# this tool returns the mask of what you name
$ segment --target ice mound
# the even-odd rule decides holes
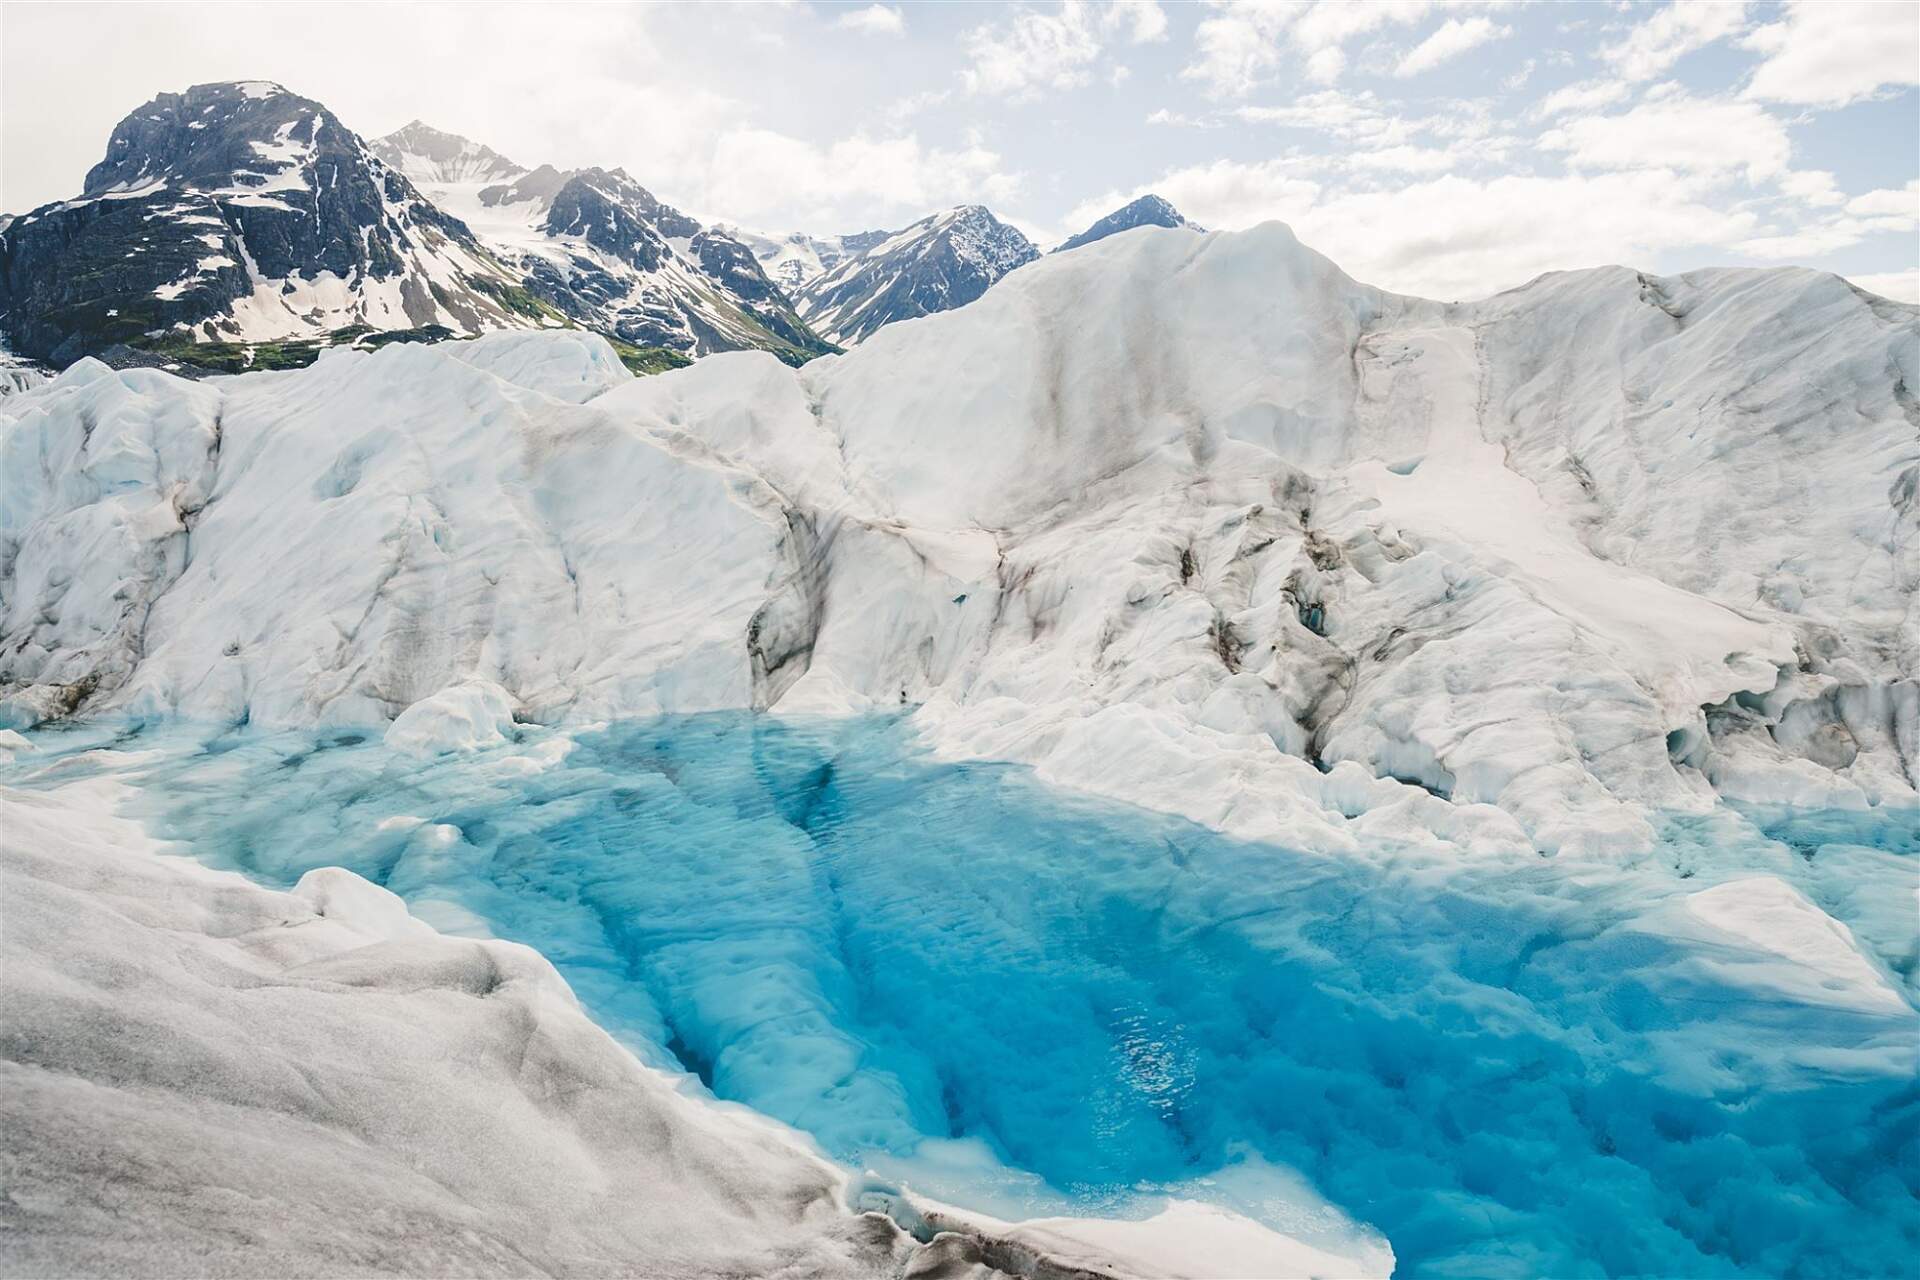
[[[631,380],[634,376],[624,365],[610,344],[602,336],[577,330],[554,332],[502,331],[446,346],[450,356],[510,383],[568,403],[582,403]]]
[[[513,731],[514,698],[493,681],[471,678],[414,703],[394,719],[384,735],[387,746],[417,756],[472,751],[506,742]]]
[[[1720,966],[1720,975],[1731,982],[1776,991],[1783,999],[1901,1015],[1909,1012],[1904,999],[1860,952],[1850,931],[1777,877],[1761,876],[1725,883],[1687,897],[1685,907],[1696,919],[1774,961],[1767,964],[1737,963]]]

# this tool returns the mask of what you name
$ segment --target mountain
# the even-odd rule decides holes
[[[1187,221],[1167,200],[1149,193],[1098,220],[1082,232],[1061,243],[1052,252],[1058,253],[1092,243],[1119,232],[1142,226],[1155,226],[1171,228],[1187,228],[1197,232],[1203,229]]]
[[[512,267],[532,293],[576,322],[633,344],[688,356],[759,347],[796,362],[833,350],[808,327],[780,287],[766,275],[748,245],[665,204],[621,169],[558,170],[548,164],[527,170],[486,147],[416,122],[373,143],[374,152],[417,184],[437,205],[459,216],[501,261]]]
[[[552,313],[532,301],[459,221],[436,208],[322,105],[264,81],[197,85],[183,94],[161,94],[120,122],[78,198],[41,207],[15,219],[0,234],[0,320],[14,352],[56,364],[120,346],[163,355],[196,345],[328,338],[345,330],[475,332],[540,323]]]
[[[858,343],[893,321],[946,311],[975,300],[1003,275],[1041,256],[1024,235],[980,206],[963,206],[934,214],[896,232],[873,232],[822,240],[801,236],[756,238],[753,246],[761,261],[796,283],[799,314],[830,341],[844,345]]]

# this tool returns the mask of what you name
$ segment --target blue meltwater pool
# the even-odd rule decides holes
[[[1920,1104],[1914,1080],[1916,828],[1911,820],[1749,814],[1673,823],[1662,847],[1632,864],[1513,859],[1477,863],[1389,849],[1339,859],[1233,840],[1180,820],[1050,790],[1018,767],[930,760],[899,720],[789,721],[739,714],[621,724],[580,735],[567,755],[544,729],[513,750],[421,763],[354,734],[225,735],[148,728],[123,747],[155,751],[127,769],[155,833],[189,840],[204,859],[283,886],[314,866],[344,865],[393,889],[438,927],[518,939],[551,957],[598,1020],[644,1055],[813,1135],[832,1156],[988,1211],[1133,1214],[1167,1192],[1216,1200],[1299,1235],[1315,1225],[1258,1170],[1281,1171],[1391,1241],[1401,1275],[1912,1276],[1920,1249]],[[1758,952],[1688,923],[1688,894],[1755,874],[1775,877],[1850,926],[1878,1000],[1798,988]]]

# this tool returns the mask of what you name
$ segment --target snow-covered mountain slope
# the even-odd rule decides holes
[[[199,84],[183,94],[161,94],[116,126],[104,160],[88,173],[81,197],[39,208],[12,221],[0,235],[0,325],[17,353],[59,365],[120,345],[163,352],[184,343],[256,342],[323,337],[343,329],[401,330],[436,326],[459,334],[539,323],[540,313],[462,224],[427,202],[404,176],[387,167],[325,107],[270,83]]]
[[[484,145],[435,129],[416,119],[394,132],[370,143],[373,153],[420,185],[512,182],[528,171]]]
[[[963,206],[931,215],[898,232],[869,232],[825,241],[796,236],[777,241],[764,237],[754,246],[764,265],[800,280],[796,301],[806,321],[832,341],[847,346],[863,341],[885,324],[953,309],[971,302],[1009,272],[1039,257],[1037,249],[1016,229],[1001,222],[982,206]]]
[[[1614,268],[1552,276],[1483,302],[1446,306],[1368,289],[1273,225],[1234,235],[1143,229],[1026,267],[961,311],[885,327],[854,352],[793,370],[750,352],[637,382],[589,334],[525,334],[324,358],[311,369],[198,384],[84,362],[49,385],[0,401],[0,671],[13,721],[116,710],[283,724],[380,723],[447,688],[484,680],[517,715],[549,722],[744,705],[814,710],[903,706],[945,751],[1033,762],[1045,778],[1177,812],[1236,833],[1343,851],[1404,839],[1484,851],[1626,852],[1646,847],[1668,815],[1708,813],[1723,798],[1842,807],[1913,803],[1920,758],[1920,563],[1916,563],[1920,314],[1814,272],[1731,270],[1657,279]]]
[[[792,295],[797,296],[806,284],[847,259],[864,252],[889,237],[889,232],[874,231],[829,237],[818,237],[798,232],[775,236],[728,226],[721,229],[748,247],[769,277]]]
[[[747,245],[718,229],[711,229],[657,199],[622,170],[523,168],[478,144],[415,122],[373,144],[374,152],[417,184],[438,206],[456,215],[523,278],[528,288],[574,320],[638,346],[662,348],[689,356],[759,347],[796,362],[832,350],[801,320],[787,296],[764,272]]]
[[[1204,230],[1188,221],[1167,201],[1158,195],[1148,194],[1137,199],[1096,221],[1083,231],[1061,243],[1051,251],[1056,253],[1081,247],[1122,231],[1141,226],[1156,226],[1170,228],[1185,228],[1196,231]]]

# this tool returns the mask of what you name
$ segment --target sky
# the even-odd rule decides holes
[[[524,165],[623,167],[662,198],[702,218],[767,231],[843,232],[900,226],[940,206],[982,202],[1044,245],[1073,233],[1138,193],[1159,192],[1199,224],[1229,230],[1279,218],[1359,280],[1444,300],[1484,295],[1552,270],[1620,263],[1663,274],[1716,265],[1800,265],[1836,271],[1893,298],[1920,299],[1920,3],[1502,3],[1388,0],[1365,2],[781,4],[7,4],[0,8],[0,208],[13,213],[76,194],[117,121],[157,93],[217,79],[270,79],[324,103],[354,130],[373,138],[415,119],[481,141]]]

